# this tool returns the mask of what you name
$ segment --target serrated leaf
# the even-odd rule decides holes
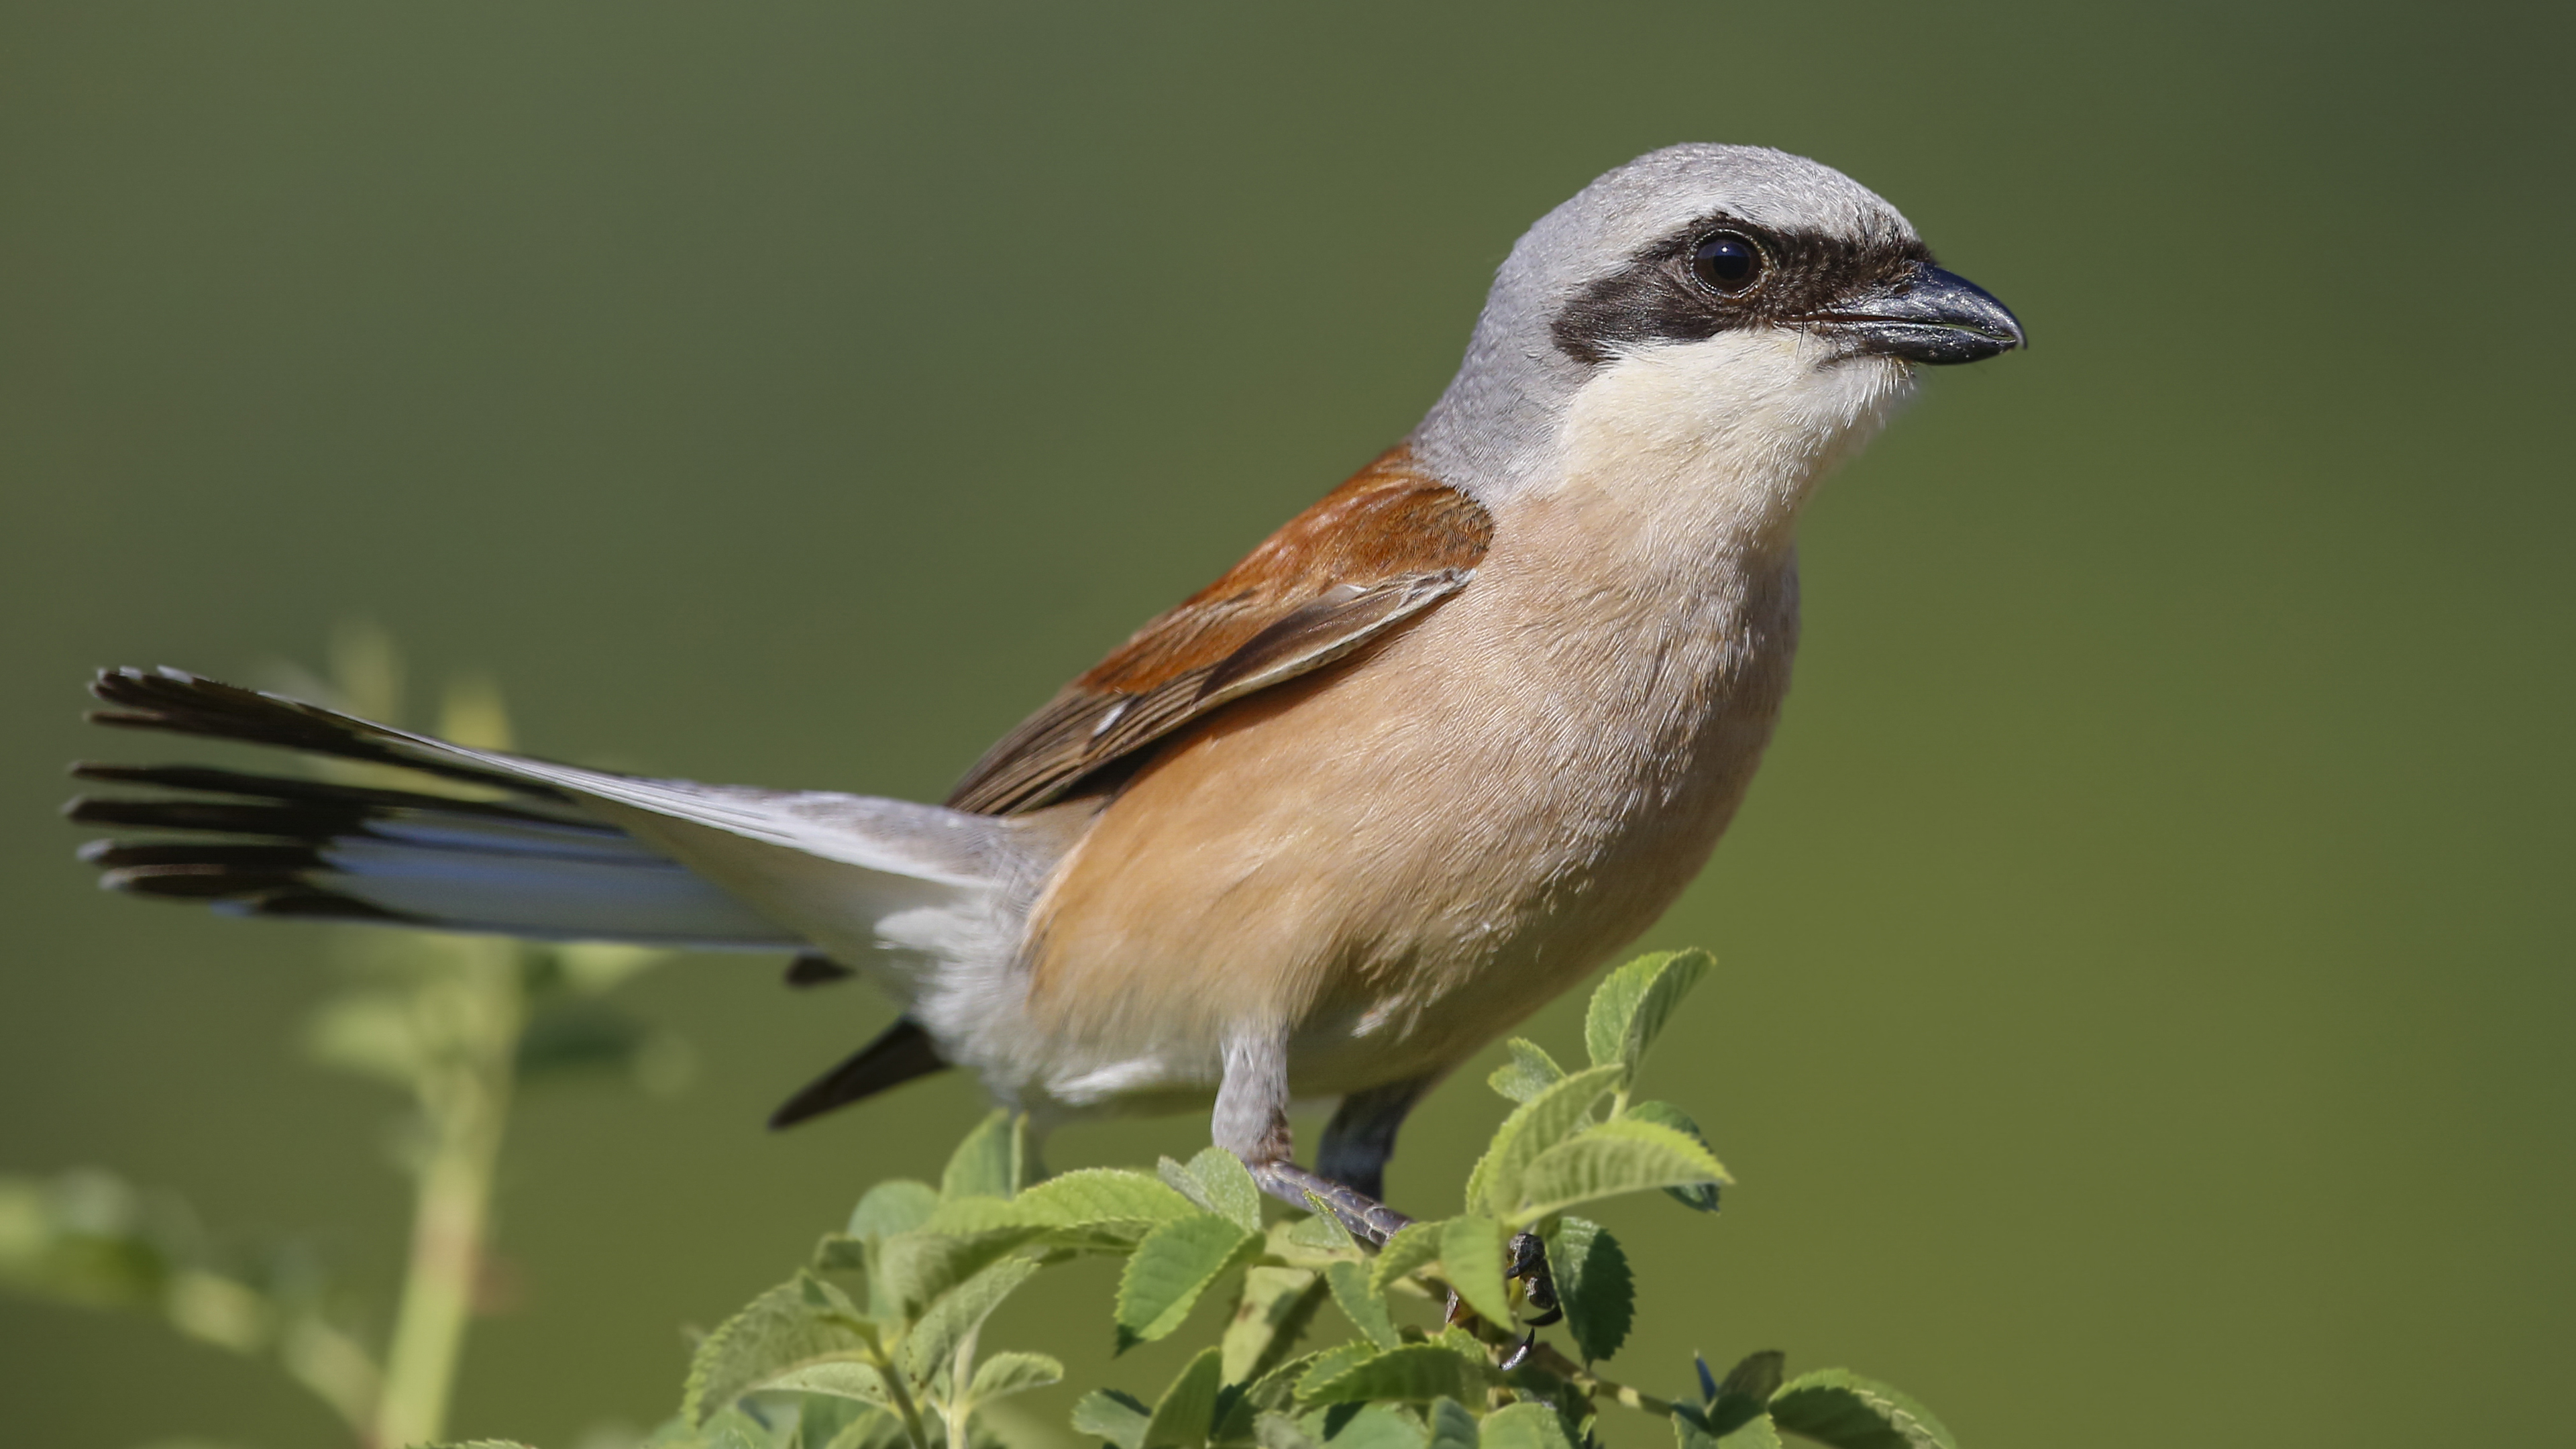
[[[1246,1272],[1242,1291],[1222,1339],[1223,1379],[1229,1383],[1251,1383],[1261,1378],[1290,1357],[1296,1343],[1303,1336],[1328,1288],[1316,1272],[1300,1268],[1255,1266]]]
[[[1782,1449],[1781,1439],[1771,1420],[1758,1411],[1736,1423],[1733,1428],[1722,1432],[1695,1411],[1684,1406],[1677,1408],[1672,1417],[1677,1449]]]
[[[1094,1390],[1078,1401],[1071,1416],[1071,1425],[1079,1433],[1100,1438],[1123,1449],[1140,1449],[1152,1411],[1138,1399],[1114,1390]]]
[[[1140,1242],[1123,1269],[1115,1307],[1118,1352],[1163,1337],[1178,1328],[1204,1291],[1224,1272],[1249,1258],[1259,1248],[1261,1237],[1224,1218],[1198,1212],[1156,1227]]]
[[[1082,1169],[1058,1175],[1024,1189],[1013,1203],[1019,1221],[1060,1230],[1085,1230],[1122,1244],[1133,1243],[1159,1224],[1199,1213],[1200,1209],[1171,1187],[1144,1173],[1120,1169]]]
[[[1326,1267],[1325,1276],[1336,1305],[1365,1338],[1380,1348],[1393,1349],[1403,1342],[1385,1300],[1371,1290],[1368,1268],[1357,1262],[1333,1262]]]
[[[1458,1399],[1481,1395],[1495,1378],[1481,1351],[1471,1358],[1442,1343],[1424,1342],[1382,1351],[1326,1379],[1312,1380],[1300,1395],[1309,1404],[1389,1401],[1425,1402],[1442,1396]]]
[[[1633,1322],[1634,1286],[1628,1263],[1618,1241],[1598,1224],[1578,1217],[1560,1217],[1545,1237],[1549,1265],[1569,1334],[1586,1364],[1611,1357],[1624,1342]]]
[[[955,1285],[930,1304],[902,1339],[897,1352],[897,1366],[915,1382],[925,1384],[947,1364],[958,1343],[985,1320],[1005,1298],[1037,1273],[1044,1264],[1027,1256],[1003,1258]]]
[[[1257,1410],[1286,1410],[1293,1407],[1299,1380],[1327,1355],[1321,1353],[1310,1353],[1285,1360],[1252,1382],[1246,1390],[1245,1399]],[[1374,1350],[1372,1346],[1360,1344],[1342,1346]]]
[[[1191,1359],[1157,1402],[1143,1434],[1140,1449],[1199,1449],[1206,1444],[1215,1416],[1221,1384],[1221,1354],[1211,1346]]]
[[[905,1321],[916,1320],[938,1299],[995,1262],[1015,1252],[1043,1232],[1031,1227],[1011,1227],[982,1233],[958,1234],[924,1231],[898,1234],[879,1243],[871,1267],[871,1288],[881,1287],[896,1316]]]
[[[997,1353],[985,1359],[977,1368],[971,1382],[969,1397],[979,1404],[1062,1382],[1064,1369],[1060,1361],[1048,1355],[1014,1351]]]
[[[1507,1280],[1506,1230],[1498,1221],[1481,1216],[1464,1216],[1446,1221],[1442,1226],[1441,1247],[1442,1273],[1447,1282],[1477,1314],[1498,1327],[1507,1327],[1515,1321]]]
[[[1519,1200],[1522,1176],[1530,1162],[1587,1124],[1593,1106],[1621,1082],[1626,1069],[1615,1063],[1565,1077],[1513,1111],[1497,1130],[1488,1149],[1470,1174],[1466,1210],[1508,1214]]]
[[[972,1197],[1010,1199],[1019,1191],[1025,1154],[1026,1116],[998,1108],[971,1130],[954,1151],[943,1172],[939,1196],[948,1201]]]
[[[1754,1352],[1738,1362],[1720,1383],[1710,1383],[1705,1364],[1699,1365],[1712,1432],[1722,1436],[1761,1415],[1772,1396],[1780,1389],[1785,1373],[1785,1355],[1776,1350]]]
[[[1956,1449],[1955,1442],[1938,1420],[1913,1399],[1890,1387],[1838,1368],[1806,1373],[1782,1386],[1768,1401],[1770,1421],[1783,1429],[1840,1449]]]
[[[1294,1379],[1294,1390],[1297,1400],[1311,1400],[1316,1389],[1381,1352],[1376,1345],[1363,1340],[1343,1344],[1308,1357]]]
[[[1475,1416],[1458,1401],[1444,1396],[1433,1400],[1426,1408],[1425,1417],[1429,1432],[1428,1449],[1479,1449],[1479,1428]]]
[[[1623,1064],[1633,1073],[1681,998],[1714,967],[1714,958],[1702,949],[1644,955],[1612,971],[1591,998],[1586,1021],[1586,1048],[1594,1065]]]
[[[1525,1225],[1582,1203],[1628,1193],[1703,1182],[1730,1181],[1722,1165],[1696,1142],[1666,1126],[1632,1119],[1619,1119],[1587,1129],[1535,1158],[1521,1176],[1521,1200],[1512,1218]]]
[[[755,1385],[758,1391],[814,1393],[855,1400],[884,1407],[892,1407],[895,1401],[881,1375],[873,1366],[853,1360],[829,1360],[805,1364]]]
[[[920,1229],[940,1203],[939,1192],[924,1182],[897,1179],[883,1182],[868,1190],[854,1208],[845,1230],[851,1238],[866,1241]]]
[[[1567,1075],[1548,1053],[1536,1044],[1521,1038],[1513,1038],[1505,1044],[1510,1059],[1488,1076],[1488,1085],[1499,1094],[1516,1103],[1525,1103]]]
[[[1357,1253],[1359,1249],[1356,1240],[1339,1220],[1327,1211],[1312,1213],[1283,1225],[1286,1244],[1308,1253]]]
[[[1438,1222],[1415,1222],[1401,1229],[1384,1245],[1372,1267],[1370,1282],[1372,1291],[1383,1297],[1392,1283],[1439,1259],[1442,1225]]]
[[[1226,1149],[1212,1145],[1196,1154],[1187,1165],[1187,1172],[1205,1191],[1213,1209],[1248,1231],[1260,1232],[1263,1192],[1241,1160]]]
[[[1556,1412],[1544,1404],[1524,1402],[1505,1407],[1486,1416],[1480,1426],[1479,1449],[1573,1449]]]
[[[1684,1134],[1713,1152],[1706,1135],[1689,1115],[1676,1105],[1662,1101],[1633,1102],[1622,1115],[1668,1127]],[[1718,1184],[1711,1182],[1663,1189],[1667,1195],[1695,1210],[1714,1214],[1720,1210],[1720,1196]]]
[[[806,1363],[862,1351],[867,1341],[848,1320],[856,1320],[856,1310],[838,1290],[802,1271],[794,1278],[764,1293],[707,1336],[693,1356],[685,1387],[681,1416],[699,1427],[749,1389]]]

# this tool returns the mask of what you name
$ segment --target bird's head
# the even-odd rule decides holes
[[[1888,203],[1831,167],[1767,148],[1693,144],[1656,151],[1603,175],[1528,230],[1499,271],[1458,376],[1413,441],[1427,460],[1487,495],[1506,494],[1525,479],[1561,474],[1571,455],[1607,447],[1643,449],[1662,457],[1749,449],[1808,477],[1870,431],[1910,389],[1917,366],[1975,362],[2023,345],[2024,331],[2009,309],[1981,288],[1939,267],[1910,224]]]

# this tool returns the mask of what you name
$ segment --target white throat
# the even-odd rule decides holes
[[[1571,398],[1556,439],[1560,466],[1539,471],[1497,502],[1508,508],[1540,503],[1582,514],[1584,526],[1635,566],[1705,572],[1713,565],[1748,566],[1787,557],[1799,509],[1819,479],[1871,438],[1914,389],[1911,368],[1877,356],[1826,360],[1814,339],[1785,328],[1752,328],[1693,343],[1643,348],[1597,371]]]

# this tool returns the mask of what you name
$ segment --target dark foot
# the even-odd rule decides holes
[[[1529,1322],[1532,1328],[1551,1325],[1563,1319],[1563,1310],[1554,1286],[1543,1243],[1535,1234],[1524,1232],[1515,1236],[1509,1244],[1510,1260],[1509,1276],[1522,1282],[1527,1302],[1540,1315]]]
[[[1380,1247],[1414,1220],[1355,1190],[1289,1162],[1259,1164],[1253,1170],[1256,1181],[1269,1194],[1298,1207],[1311,1207],[1310,1199],[1321,1202],[1352,1235],[1374,1247]]]

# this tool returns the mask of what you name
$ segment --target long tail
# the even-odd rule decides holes
[[[923,970],[990,951],[1007,928],[1005,897],[1029,864],[1005,822],[928,805],[820,792],[781,792],[621,775],[455,745],[299,702],[167,669],[104,671],[93,684],[100,724],[267,745],[415,771],[463,789],[455,795],[191,766],[78,765],[77,777],[152,793],[75,799],[66,811],[74,821],[152,835],[95,842],[82,850],[111,889],[210,903],[232,913],[353,920],[530,937],[751,949],[805,948],[865,969],[904,995]],[[878,1045],[804,1093],[785,1115],[804,1116],[939,1066],[920,1028],[904,1021]]]

